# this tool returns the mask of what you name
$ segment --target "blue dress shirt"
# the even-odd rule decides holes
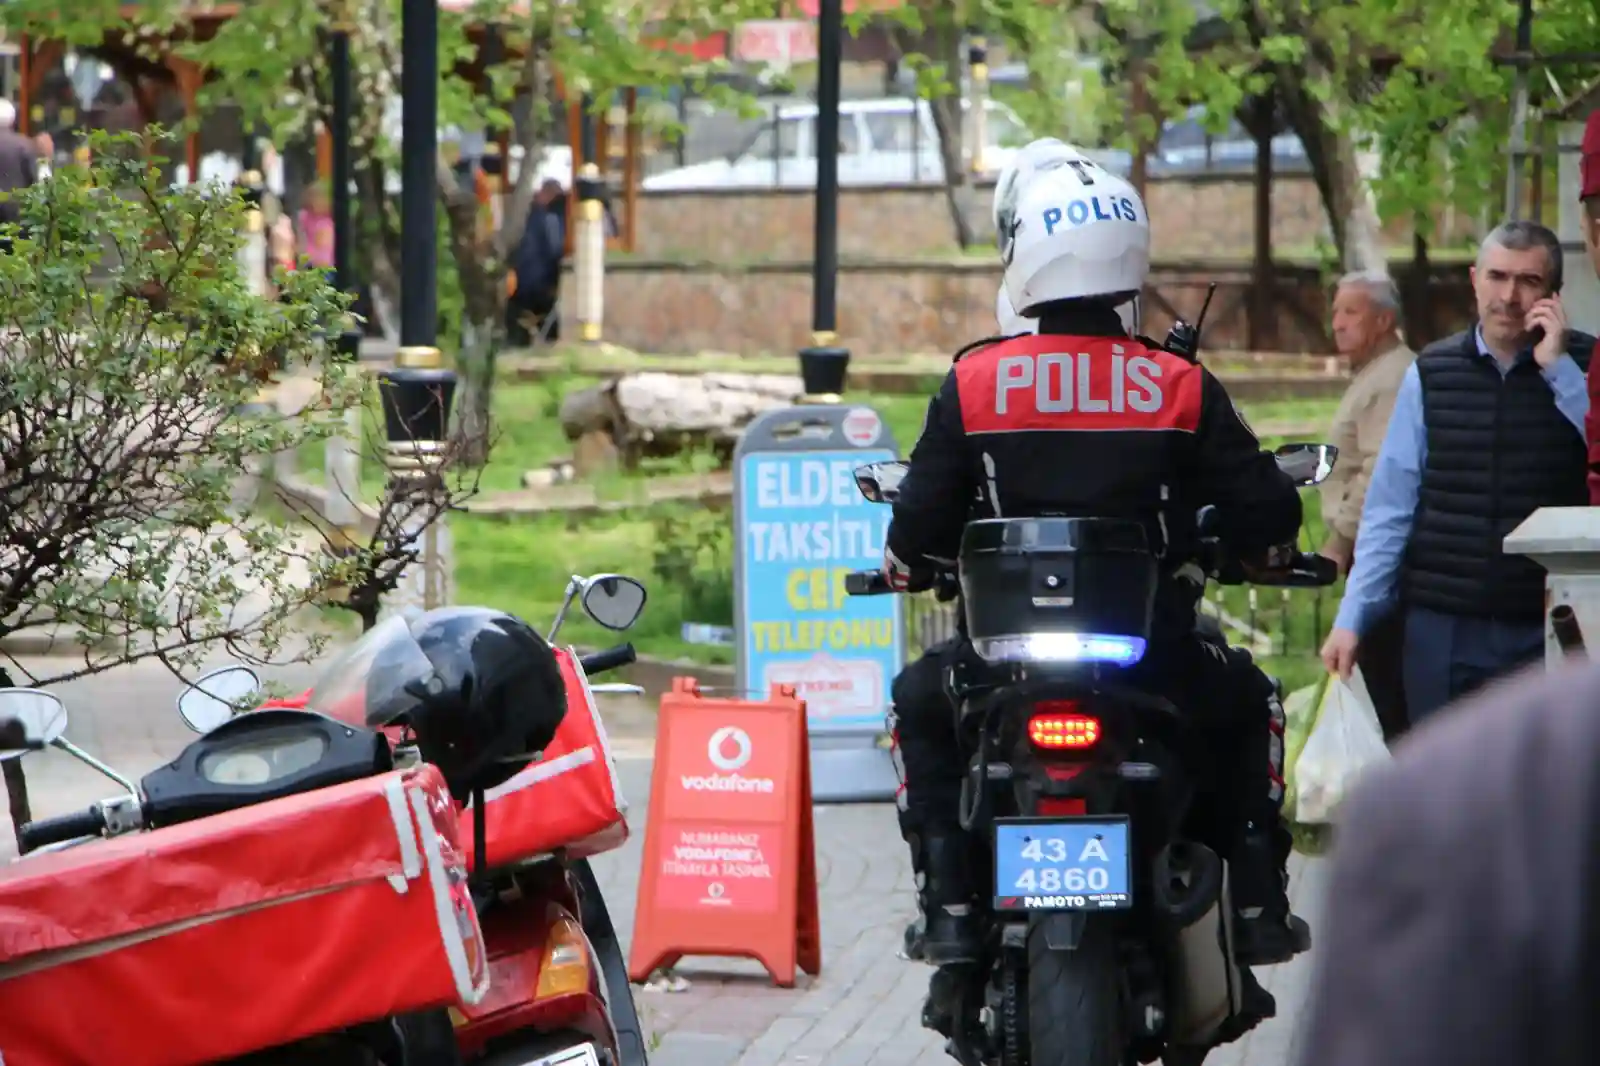
[[[1355,559],[1334,625],[1362,635],[1394,602],[1402,559],[1413,527],[1423,469],[1427,458],[1420,378],[1414,363],[1404,376],[1369,485],[1357,534]],[[1540,373],[1551,389],[1556,406],[1582,439],[1589,402],[1584,371],[1565,353]],[[1503,376],[1510,370],[1487,349],[1480,328],[1475,333],[1479,355],[1499,368]],[[1532,351],[1521,351],[1511,365],[1532,360]]]

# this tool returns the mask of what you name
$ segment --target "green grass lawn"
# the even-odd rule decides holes
[[[688,658],[705,663],[732,663],[732,648],[686,645],[680,638],[682,621],[708,621],[729,625],[729,619],[694,617],[681,582],[659,580],[654,555],[661,525],[680,514],[682,509],[662,507],[649,514],[629,513],[571,522],[561,516],[496,520],[470,516],[452,516],[451,529],[456,549],[455,581],[457,602],[481,604],[514,612],[543,630],[552,621],[570,575],[603,572],[623,573],[641,579],[649,591],[641,620],[626,635],[644,655],[666,658]],[[591,647],[605,647],[621,639],[575,612],[564,627],[563,641]]]

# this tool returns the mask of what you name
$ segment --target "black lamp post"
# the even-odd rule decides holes
[[[334,233],[334,260],[335,286],[342,292],[353,295],[359,287],[353,265],[354,240],[352,216],[351,188],[353,180],[353,164],[351,148],[352,102],[351,37],[354,28],[347,5],[333,26],[330,37],[331,127],[329,134],[331,153],[331,208]],[[339,353],[352,360],[358,358],[362,332],[350,324],[342,333],[338,343]]]
[[[433,349],[432,360],[419,356],[420,365],[437,365],[438,355],[435,345],[437,329],[436,258],[436,195],[438,83],[438,12],[436,0],[402,0],[402,52],[401,253],[401,349]]]
[[[437,452],[449,435],[450,419],[457,378],[453,370],[440,367],[432,368],[409,366],[383,372],[379,377],[386,436],[391,454]]]
[[[819,12],[817,154],[817,181],[815,199],[812,345],[799,353],[802,380],[807,397],[816,402],[837,402],[845,384],[850,352],[837,344],[836,321],[837,269],[839,108],[841,91],[842,25],[842,0],[821,0]]]
[[[394,368],[382,374],[381,386],[391,451],[403,441],[423,449],[431,443],[436,451],[447,435],[456,375],[443,367],[437,338],[436,247],[436,195],[438,83],[438,12],[436,0],[403,0],[402,12],[401,289],[401,345]]]

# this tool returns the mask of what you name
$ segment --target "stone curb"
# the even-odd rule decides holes
[[[16,657],[61,657],[79,655],[86,650],[97,653],[115,652],[118,648],[118,641],[109,639],[86,645],[81,639],[81,634],[66,634],[44,627],[37,629],[28,629],[0,638],[0,653]]]
[[[665,660],[641,656],[636,663],[616,672],[617,676],[630,683],[642,686],[651,697],[670,691],[674,677],[693,677],[706,689],[731,689],[735,680],[733,667],[701,664],[685,660]]]

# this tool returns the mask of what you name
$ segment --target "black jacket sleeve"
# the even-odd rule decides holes
[[[975,492],[974,467],[969,459],[955,374],[952,370],[930,402],[922,433],[911,454],[909,471],[902,483],[887,537],[887,549],[904,565],[913,569],[927,569],[931,560],[956,560],[961,536]]]
[[[1302,503],[1295,482],[1280,469],[1239,414],[1218,378],[1202,368],[1202,409],[1197,432],[1196,498],[1200,506],[1213,505],[1218,509],[1220,535],[1233,552],[1248,557],[1296,540],[1302,519]]]

